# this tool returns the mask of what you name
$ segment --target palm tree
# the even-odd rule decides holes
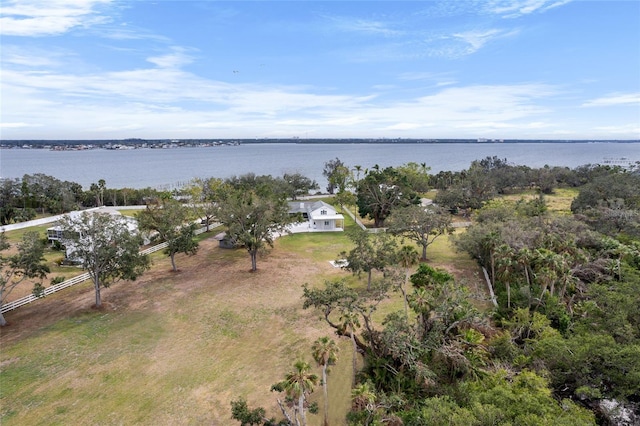
[[[362,166],[360,165],[355,165],[354,168],[357,173],[356,178],[356,185],[358,181],[359,183],[360,178],[360,174],[362,170]]]
[[[293,400],[298,400],[298,405],[295,409],[295,415],[296,423],[302,426],[306,426],[305,403],[308,396],[313,390],[318,381],[318,375],[310,373],[311,367],[309,363],[300,360],[294,363],[294,369],[285,375],[285,380],[275,385],[285,391],[287,395]],[[300,423],[298,420],[298,413],[300,416]]]
[[[541,291],[537,303],[536,309],[542,304],[544,295],[548,292],[553,295],[555,288],[555,284],[558,279],[557,269],[560,263],[559,257],[561,256],[545,248],[535,249],[535,257],[536,267],[535,274],[536,280],[541,282]]]
[[[341,326],[343,330],[348,331],[352,342],[353,350],[352,366],[353,370],[352,381],[352,385],[355,385],[356,378],[357,362],[357,346],[355,338],[355,333],[356,329],[360,326],[359,318],[357,313],[350,311],[344,311],[340,318]]]
[[[337,355],[339,349],[335,341],[326,336],[318,339],[313,343],[312,350],[312,354],[315,360],[322,368],[322,381],[324,397],[324,425],[328,426],[329,402],[328,397],[327,374],[328,365],[334,365],[337,359]]]
[[[365,382],[360,384],[352,389],[351,395],[352,405],[352,409],[359,412],[366,411],[368,414],[366,421],[369,422],[371,417],[375,412],[376,395],[369,382]]]
[[[495,255],[497,259],[497,265],[500,270],[500,275],[506,287],[507,295],[507,308],[511,310],[511,295],[510,282],[513,270],[515,253],[513,249],[506,244],[502,244],[495,249]]]
[[[417,321],[420,327],[421,334],[425,335],[429,327],[429,323],[430,313],[433,308],[432,303],[432,299],[425,288],[417,288],[411,296],[409,296],[409,303],[411,307],[418,315]]]
[[[405,315],[408,319],[408,307],[407,296],[405,287],[407,282],[409,279],[409,275],[410,267],[418,263],[419,258],[419,254],[414,247],[405,245],[398,251],[397,256],[398,262],[401,266],[405,268],[405,278],[404,283],[400,287],[403,296]]]
[[[491,285],[495,288],[496,275],[495,266],[496,255],[495,251],[501,241],[500,235],[495,230],[485,236],[485,240],[483,242],[484,249],[488,255],[489,259],[489,264],[491,272]]]

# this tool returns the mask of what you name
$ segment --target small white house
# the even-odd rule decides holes
[[[322,201],[308,202],[301,202],[293,201],[289,203],[289,214],[302,214],[302,218],[306,220],[307,232],[332,232],[344,230],[344,216],[338,213],[334,207],[329,204]]]
[[[122,216],[120,212],[112,208],[100,208],[98,209],[91,209],[84,211],[74,211],[66,214],[72,218],[79,217],[82,213],[97,214],[108,214],[121,217],[123,226],[126,226],[130,233],[138,233],[138,224],[135,218],[126,216]],[[59,242],[59,243],[64,245],[62,228],[60,225],[56,225],[47,229],[47,238],[49,243]],[[65,247],[65,258],[70,260],[70,253],[73,251],[71,247]],[[144,240],[144,244],[148,244],[149,240],[147,236],[143,236]],[[66,243],[69,244],[68,240]]]

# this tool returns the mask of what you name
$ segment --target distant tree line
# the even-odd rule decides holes
[[[116,206],[145,205],[149,202],[161,198],[166,192],[151,188],[136,189],[132,188],[109,188],[105,180],[101,179],[97,182],[91,184],[88,190],[84,190],[80,184],[73,182],[60,180],[52,176],[40,173],[13,179],[5,178],[0,180],[0,225],[5,225],[30,220],[41,214],[46,215],[63,213],[79,209],[104,206]],[[269,182],[277,192],[293,199],[320,188],[317,183],[299,173],[289,173],[275,179],[268,175]],[[244,180],[246,184],[257,184],[268,178],[247,174],[241,178],[235,177],[229,180]],[[178,196],[183,195],[185,189],[174,191],[171,195]]]
[[[144,205],[147,200],[160,196],[161,192],[151,188],[138,189],[128,188],[113,189],[106,186],[106,182],[102,179],[95,183],[91,184],[89,190],[84,190],[80,184],[68,181],[63,181],[51,176],[40,173],[25,175],[21,178],[10,179],[6,178],[0,180],[0,224],[4,225],[29,220],[35,218],[37,214],[58,214],[84,208],[96,207],[106,205],[115,206],[138,205]]]

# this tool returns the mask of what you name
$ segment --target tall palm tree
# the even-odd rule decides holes
[[[360,323],[359,318],[357,313],[350,311],[344,311],[340,318],[341,326],[343,330],[348,331],[352,342],[353,350],[352,366],[353,370],[352,377],[352,385],[355,385],[356,380],[357,360],[357,346],[355,338],[355,333],[357,328],[360,327]]]
[[[495,253],[497,260],[497,266],[499,270],[499,274],[504,282],[507,293],[507,308],[511,310],[511,295],[510,282],[512,275],[514,263],[515,251],[511,247],[506,244],[502,244],[495,249]]]
[[[360,178],[360,174],[362,170],[362,166],[360,165],[355,165],[354,168],[357,173],[356,178],[356,185],[358,181],[359,183]]]
[[[415,248],[411,246],[405,245],[398,251],[397,256],[398,262],[401,266],[405,268],[405,278],[404,283],[400,287],[403,297],[405,313],[405,317],[409,318],[408,317],[408,307],[407,296],[405,287],[407,282],[409,278],[410,267],[416,265],[419,259],[419,254]]]
[[[329,365],[334,365],[337,359],[337,355],[339,349],[335,341],[326,336],[324,336],[315,341],[312,346],[312,354],[315,360],[322,368],[322,381],[324,397],[324,425],[328,426],[329,404],[328,396],[327,371]]]
[[[313,392],[315,386],[318,382],[318,375],[310,373],[311,367],[309,363],[299,360],[294,363],[294,369],[285,375],[285,380],[281,382],[277,385],[282,388],[291,399],[298,400],[298,404],[295,415],[296,423],[302,426],[306,426],[305,402],[309,394]],[[300,416],[300,423],[298,420],[298,413]]]
[[[555,284],[558,279],[557,271],[559,267],[561,256],[548,249],[542,248],[535,250],[535,261],[536,265],[535,274],[536,280],[540,282],[541,290],[537,303],[536,309],[542,304],[545,293],[549,292],[552,296],[555,290]]]

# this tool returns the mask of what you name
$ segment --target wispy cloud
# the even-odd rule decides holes
[[[486,30],[481,30],[453,33],[452,38],[462,42],[464,46],[461,50],[462,53],[469,54],[474,53],[483,47],[488,43],[499,38],[503,38],[513,36],[517,34],[517,31],[508,31],[497,29],[490,29]]]
[[[605,134],[627,135],[634,134],[636,138],[640,138],[640,126],[637,122],[633,124],[631,124],[616,126],[602,126],[596,127],[593,129]]]
[[[28,123],[20,122],[7,122],[3,123],[0,123],[0,128],[15,128],[34,127]]]
[[[421,128],[427,127],[426,123],[418,123],[400,122],[402,123],[398,123],[394,124],[381,128],[381,130],[413,130]]]
[[[161,68],[179,68],[183,66],[192,62],[194,58],[187,53],[188,49],[177,46],[171,47],[171,52],[158,56],[148,57],[147,61],[152,63]]]
[[[13,66],[26,67],[30,69],[39,68],[55,68],[63,64],[71,53],[57,49],[27,48],[13,45],[4,44],[2,47],[2,62],[5,66],[9,65]]]
[[[457,84],[457,82],[453,77],[452,79],[451,73],[418,72],[417,72],[405,72],[398,75],[398,80],[404,82],[411,82],[422,81],[427,82],[431,84],[436,87],[440,87],[451,86]]]
[[[333,137],[364,137],[383,134],[410,136],[427,128],[435,135],[451,135],[452,129],[461,137],[510,130],[517,133],[520,123],[540,122],[550,110],[539,102],[556,94],[554,87],[539,84],[433,87],[434,94],[397,99],[378,96],[374,93],[343,93],[338,95],[310,86],[240,84],[207,79],[178,68],[186,62],[181,49],[174,48],[150,61],[157,66],[116,72],[92,73],[79,75],[59,72],[28,72],[3,69],[2,89],[12,100],[12,108],[3,115],[5,131],[19,132],[21,128],[38,126],[49,131],[59,128],[78,137],[94,137],[98,136],[129,137],[136,135],[150,137],[183,132],[193,137],[205,137],[213,128],[220,137],[289,136],[305,132]]]
[[[544,12],[571,2],[573,0],[495,0],[484,3],[484,7],[487,12],[499,15],[504,18],[515,18],[537,12]]]
[[[608,96],[603,97],[590,100],[582,104],[581,106],[586,107],[619,106],[620,105],[633,105],[640,108],[640,93],[630,93],[628,94],[612,94]]]
[[[542,13],[561,6],[576,0],[457,0],[455,1],[443,1],[425,2],[427,6],[418,14],[433,18],[445,18],[457,16],[496,16],[500,18],[516,18],[536,13]]]
[[[49,0],[45,2],[38,0],[5,0],[3,6],[0,10],[0,34],[11,36],[44,36],[61,34],[78,27],[86,27],[110,21],[108,17],[100,13],[101,7],[110,4],[113,0]]]
[[[434,80],[439,77],[439,73],[425,72],[403,72],[398,77],[399,80],[407,81],[430,80]]]
[[[378,20],[373,20],[362,18],[338,17],[330,17],[329,20],[333,23],[335,28],[342,31],[365,34],[366,35],[380,35],[388,37],[395,36],[399,36],[405,34],[405,31],[394,28],[391,23]]]

